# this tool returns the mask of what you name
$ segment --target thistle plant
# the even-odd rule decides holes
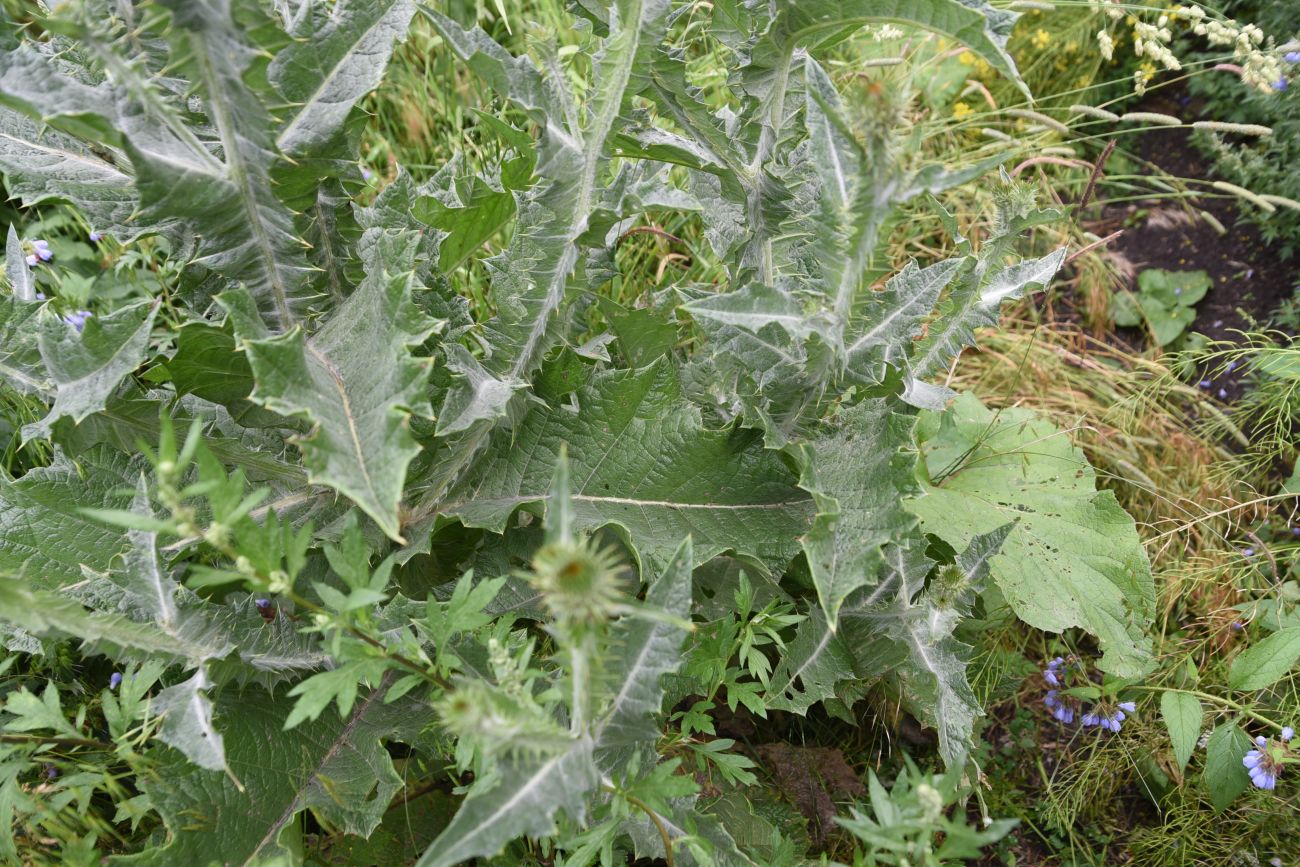
[[[26,408],[14,427],[14,450],[52,455],[0,480],[0,614],[12,652],[35,655],[72,638],[123,673],[116,690],[74,711],[25,691],[4,706],[6,727],[35,735],[15,747],[16,775],[33,778],[50,743],[123,757],[87,788],[144,831],[76,834],[76,845],[169,863],[297,858],[307,844],[302,814],[335,836],[374,834],[404,785],[388,746],[458,798],[454,818],[428,831],[418,864],[449,865],[535,846],[612,864],[631,856],[701,864],[755,863],[682,770],[685,750],[744,784],[755,779],[725,738],[660,752],[705,732],[720,689],[762,711],[845,710],[875,687],[938,732],[938,754],[955,779],[968,771],[980,708],[965,676],[970,650],[954,633],[992,587],[1027,624],[1094,635],[1102,671],[1134,679],[1150,668],[1154,587],[1136,528],[1065,435],[1023,408],[996,412],[944,385],[950,367],[1008,302],[1050,287],[1066,251],[1021,249],[1032,229],[1060,218],[990,160],[956,169],[923,162],[904,81],[882,66],[880,88],[838,81],[821,58],[865,24],[947,35],[1018,83],[1004,44],[1016,14],[973,0],[720,3],[710,33],[735,67],[712,102],[695,87],[678,18],[666,0],[577,4],[572,22],[584,49],[563,56],[544,41],[516,56],[478,29],[410,0],[338,0],[334,3],[71,1],[0,51],[0,170],[23,204],[70,203],[109,248],[169,263],[158,279],[86,293],[10,231],[0,312],[0,375]],[[417,13],[499,100],[475,120],[500,160],[453,159],[422,184],[400,170],[374,191],[358,171],[359,107]],[[718,281],[635,288],[636,309],[601,306],[624,236],[663,209],[693,215]],[[956,255],[927,263],[889,261],[882,241],[899,206],[930,207],[952,237]],[[707,635],[727,658],[682,665],[703,597],[745,599],[743,624]],[[976,181],[997,190],[993,231],[970,234],[933,196]],[[64,814],[24,801],[0,853],[45,840]],[[472,309],[456,288],[470,259],[490,275],[489,303]],[[690,723],[666,732],[666,686],[697,699]],[[103,716],[107,741],[87,736],[86,720]]]

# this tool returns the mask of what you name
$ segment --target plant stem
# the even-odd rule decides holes
[[[659,833],[664,849],[667,867],[674,867],[674,856],[672,850],[672,841],[667,829],[658,815],[650,806],[640,799],[625,792],[621,792],[613,786],[602,782],[602,788],[612,794],[618,794],[630,803],[645,812]]]
[[[1147,686],[1135,686],[1130,689],[1147,692],[1168,692],[1186,694],[1215,703],[1236,711],[1274,729],[1281,729],[1282,725],[1234,701],[1205,692],[1167,687]]]
[[[93,739],[69,737],[59,737],[18,734],[5,734],[0,736],[0,742],[9,743],[34,743],[49,744],[58,746],[77,747],[82,746],[110,750],[114,749],[114,745],[110,743]]]

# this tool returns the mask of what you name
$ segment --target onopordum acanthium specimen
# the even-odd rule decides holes
[[[71,203],[100,238],[163,252],[169,279],[96,294],[79,313],[55,255],[33,267],[20,237],[10,233],[0,370],[26,416],[14,435],[33,459],[0,482],[0,610],[10,651],[41,654],[66,637],[109,659],[120,677],[102,700],[103,735],[63,718],[57,691],[5,705],[24,728],[108,751],[131,782],[114,796],[161,832],[127,860],[148,863],[246,862],[301,852],[304,811],[329,833],[370,836],[404,783],[384,745],[400,744],[431,777],[467,783],[453,818],[429,829],[419,864],[451,865],[538,837],[567,852],[626,853],[704,864],[753,863],[719,818],[697,805],[696,761],[743,782],[744,757],[698,745],[662,754],[667,709],[695,695],[802,713],[820,701],[839,714],[877,683],[938,732],[941,759],[963,768],[980,708],[966,681],[967,650],[953,630],[993,584],[1030,625],[1095,634],[1107,671],[1134,676],[1147,664],[1152,584],[1133,525],[1063,435],[1021,410],[997,415],[937,384],[979,327],[996,325],[1002,303],[1049,286],[1065,251],[1016,260],[1016,237],[1051,218],[1002,177],[997,234],[971,242],[932,196],[990,173],[993,163],[952,170],[924,162],[901,103],[850,107],[820,57],[872,20],[946,35],[1014,79],[1004,44],[1015,15],[976,1],[722,3],[713,34],[733,63],[724,105],[695,89],[668,0],[577,4],[585,48],[576,59],[510,53],[485,33],[408,0],[338,0],[334,4],[87,0],[63,4],[43,32],[7,43],[0,57],[0,162],[9,190],[27,204]],[[400,170],[374,195],[359,196],[359,106],[417,14],[500,100],[478,131],[495,139],[495,164],[456,158],[421,184]],[[639,310],[592,304],[618,271],[618,240],[660,208],[696,215],[701,249],[723,276],[717,283],[643,287]],[[778,614],[737,642],[744,666],[703,659],[701,596],[729,598],[741,586]],[[925,203],[951,228],[957,256],[892,270],[881,254],[894,210]],[[472,258],[490,274],[490,304],[471,307],[457,288]]]

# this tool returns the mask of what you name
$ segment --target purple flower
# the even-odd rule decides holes
[[[92,230],[90,231],[88,236],[89,240],[93,243],[97,243],[102,240],[103,236],[100,232]]]
[[[1277,91],[1281,92],[1287,90],[1289,86],[1289,82],[1284,78],[1279,78],[1279,80],[1273,84],[1273,88]]]
[[[365,167],[361,167],[361,175],[364,181],[370,181],[373,175],[371,171]]]
[[[42,292],[36,292],[34,298],[38,301],[45,301],[47,296]]]
[[[254,603],[259,612],[265,612],[270,609],[271,604],[270,600],[266,598],[257,598]]]
[[[1204,389],[1208,389],[1212,386],[1212,382],[1208,379],[1204,379],[1199,382],[1199,387]]]
[[[1291,530],[1292,535],[1300,536],[1300,526],[1292,527]]]
[[[1225,368],[1225,373],[1232,373],[1236,366],[1236,360],[1230,360],[1227,364]]]
[[[1284,60],[1290,63],[1295,64],[1300,63],[1300,51],[1293,51],[1285,54],[1284,56]]]
[[[1221,399],[1225,399],[1227,396],[1227,390],[1221,387],[1218,391],[1218,397]]]
[[[1289,726],[1283,728],[1277,741],[1273,742],[1263,736],[1255,737],[1256,749],[1251,750],[1242,758],[1242,764],[1247,768],[1252,784],[1258,788],[1270,791],[1274,790],[1290,751],[1288,745],[1294,734],[1294,730]]]
[[[1060,680],[1054,670],[1049,668],[1042,673],[1045,680],[1048,684],[1054,687],[1060,687]]]
[[[57,779],[60,775],[59,769],[52,764],[47,763],[45,766],[45,775],[47,779],[52,780]]]
[[[1103,705],[1098,705],[1081,717],[1081,722],[1084,727],[1096,726],[1117,734],[1122,729],[1122,722],[1127,718],[1127,714],[1135,713],[1136,707],[1133,701],[1120,702],[1113,710]]]
[[[1253,557],[1255,553],[1254,549],[1249,547],[1242,550],[1243,555],[1248,558]]]
[[[123,675],[119,672],[116,671],[111,674],[109,682],[109,688],[112,690],[116,690],[120,685],[123,679]]]
[[[1231,629],[1234,631],[1240,631],[1244,629],[1244,624],[1239,620],[1235,620],[1231,625]]]
[[[53,258],[53,254],[45,240],[37,239],[32,242],[33,253],[42,261],[48,262]]]
[[[1044,698],[1044,705],[1050,710],[1053,717],[1066,724],[1072,723],[1075,717],[1077,702],[1069,697],[1061,698],[1057,689],[1048,690]]]
[[[62,318],[65,323],[73,327],[80,333],[83,329],[85,324],[93,315],[90,311],[80,310],[64,316]]]

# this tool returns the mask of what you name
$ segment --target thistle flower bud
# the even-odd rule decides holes
[[[606,621],[618,613],[622,594],[620,575],[621,570],[616,553],[612,548],[597,548],[591,539],[575,543],[557,542],[546,545],[539,549],[532,562],[532,572],[526,577],[541,594],[545,605],[557,621],[569,625],[595,625]]]

